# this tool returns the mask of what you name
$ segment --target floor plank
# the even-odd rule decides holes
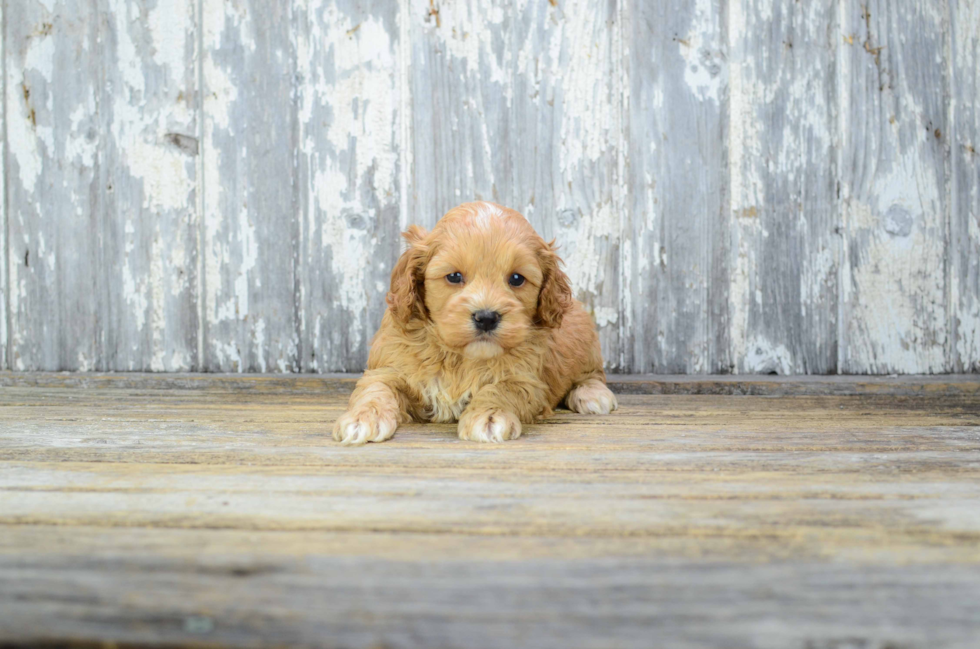
[[[485,446],[459,441],[449,425],[408,425],[388,443],[348,449],[329,441],[330,424],[343,409],[353,378],[34,374],[0,374],[0,647],[46,642],[239,646],[298,645],[340,647],[801,647],[974,647],[980,632],[980,376],[821,379],[628,377],[613,380],[622,408],[607,418],[560,412],[513,443]]]

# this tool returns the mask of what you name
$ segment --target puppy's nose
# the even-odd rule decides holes
[[[484,332],[491,332],[497,327],[501,317],[500,312],[486,310],[482,310],[473,314],[473,319],[477,329]]]

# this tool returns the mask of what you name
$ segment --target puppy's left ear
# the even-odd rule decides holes
[[[415,319],[427,319],[424,292],[424,274],[428,251],[423,241],[427,234],[425,230],[413,224],[401,235],[408,243],[408,248],[401,255],[392,272],[390,288],[386,301],[395,320],[404,325]]]
[[[539,258],[543,273],[543,280],[539,295],[536,321],[541,325],[550,328],[556,328],[560,326],[564,315],[572,306],[573,301],[571,288],[567,275],[560,269],[561,259],[557,256],[554,239],[549,243],[545,244],[539,254]]]

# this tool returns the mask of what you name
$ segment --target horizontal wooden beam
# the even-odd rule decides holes
[[[803,395],[879,395],[951,397],[965,395],[980,395],[980,374],[960,374],[956,375],[923,375],[879,376],[851,375],[821,376],[732,375],[706,376],[678,375],[608,375],[608,386],[618,394],[682,395],[753,395],[758,396]],[[0,372],[0,387],[80,388],[85,389],[198,389],[273,392],[318,392],[337,394],[350,392],[361,374],[219,374],[197,373],[116,373],[16,372]]]

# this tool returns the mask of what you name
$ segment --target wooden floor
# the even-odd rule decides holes
[[[980,377],[745,379],[624,378],[614,383],[622,409],[604,418],[564,412],[526,430],[525,438],[493,447],[458,441],[451,425],[409,425],[388,443],[348,449],[330,441],[329,431],[353,384],[351,378],[0,374],[0,646],[67,645],[305,645],[351,648],[408,647],[742,647],[818,649],[980,648]]]

